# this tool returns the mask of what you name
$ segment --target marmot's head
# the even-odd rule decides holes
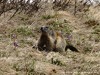
[[[41,30],[42,33],[48,33],[50,31],[49,27],[45,26],[42,26],[40,30]]]
[[[50,35],[53,36],[54,34],[54,33],[51,27],[46,26],[42,26],[40,30],[41,30],[42,34]]]

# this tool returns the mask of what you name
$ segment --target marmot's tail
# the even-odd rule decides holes
[[[70,50],[75,52],[79,52],[75,47],[71,45],[67,45],[65,49],[67,52],[67,49],[71,49]]]

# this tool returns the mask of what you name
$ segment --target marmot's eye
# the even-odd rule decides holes
[[[50,27],[44,27],[48,29]]]

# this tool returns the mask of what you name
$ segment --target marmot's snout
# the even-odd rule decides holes
[[[42,32],[47,32],[48,31],[48,27],[44,26],[42,26],[41,29]]]

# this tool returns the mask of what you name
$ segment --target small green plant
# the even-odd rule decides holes
[[[13,70],[14,69],[17,71],[23,71],[28,75],[37,75],[35,74],[36,72],[34,70],[34,65],[35,61],[33,60],[30,62],[25,62],[27,61],[22,62],[18,63],[20,62],[14,64],[13,66]]]
[[[95,38],[95,42],[100,42],[100,35],[95,35],[96,37]]]
[[[0,40],[2,40],[2,36],[0,34]]]
[[[51,21],[47,23],[49,25],[53,25],[54,27],[58,27],[56,26],[63,24],[61,22],[57,21]]]
[[[63,23],[59,21],[50,21],[46,24],[49,25],[51,25],[53,28],[54,29],[62,31],[67,33],[71,33],[72,31],[70,27],[67,23]]]
[[[100,28],[98,26],[96,29],[95,27],[93,34],[99,34],[100,36]]]
[[[19,67],[17,63],[13,65],[13,68],[17,71],[19,71]]]
[[[70,27],[67,25],[66,24],[64,28],[62,28],[63,33],[64,32],[65,32],[70,35],[72,31]]]
[[[0,57],[9,57],[11,53],[12,52],[0,51]]]
[[[21,21],[25,21],[29,19],[29,16],[24,14],[20,14],[19,17]]]
[[[100,40],[100,26],[96,26],[98,27],[94,28],[94,32],[91,33],[95,36],[95,38],[94,38],[96,42],[99,42]]]
[[[31,41],[32,42],[26,41],[26,45],[27,44],[31,46],[33,46],[33,42]]]
[[[49,19],[54,18],[54,16],[52,15],[42,15],[42,19],[48,20]]]
[[[31,30],[29,29],[27,28],[29,27],[21,27],[17,29],[17,31],[20,35],[27,36],[32,35],[33,34]]]
[[[57,65],[64,66],[65,64],[61,62],[61,61],[57,59],[55,61],[52,57],[51,62],[51,63]]]
[[[91,52],[92,50],[92,46],[90,45],[85,45],[83,49],[84,49],[85,52]]]
[[[26,36],[34,36],[32,32],[32,29],[30,29],[27,27],[19,27],[19,28],[12,30],[11,34],[12,32],[12,34],[15,33],[19,35]]]
[[[0,52],[0,57],[5,57],[6,55],[6,53],[1,51]]]
[[[32,41],[24,40],[26,39],[22,39],[21,38],[20,43],[25,44],[29,44],[27,45],[33,46],[33,42]]]
[[[27,69],[27,74],[30,75],[34,75],[35,71],[34,73],[34,59],[31,64],[28,64]]]
[[[95,26],[99,25],[98,21],[94,20],[91,20],[91,19],[87,21],[83,24],[85,24],[89,27]]]

